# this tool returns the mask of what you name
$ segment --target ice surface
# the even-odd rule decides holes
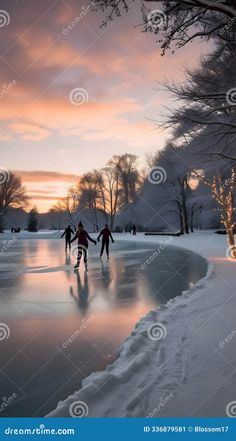
[[[71,253],[65,256],[64,243],[58,232],[30,233],[23,232],[15,235],[15,240],[11,243],[12,233],[6,233],[0,236],[0,244],[4,243],[7,248],[0,257],[0,322],[6,323],[10,328],[10,338],[1,342],[1,362],[0,385],[4,397],[16,392],[17,398],[7,410],[7,416],[37,416],[44,415],[56,407],[58,401],[65,398],[81,387],[81,381],[92,372],[102,370],[115,359],[118,348],[134,328],[136,323],[151,310],[164,303],[187,289],[205,273],[206,267],[204,259],[197,258],[193,253],[168,245],[159,251],[156,243],[153,247],[151,242],[140,243],[139,238],[129,241],[130,235],[115,235],[115,244],[111,246],[111,258],[108,265],[105,256],[100,262],[99,255],[100,246],[91,245],[89,249],[89,271],[86,275],[82,264],[79,272],[73,272],[77,248],[76,243]]]
[[[209,260],[208,275],[188,292],[151,312],[139,322],[129,338],[123,343],[118,358],[105,371],[94,373],[84,380],[82,388],[62,402],[58,406],[49,416],[70,416],[69,406],[78,400],[85,402],[89,410],[89,417],[156,417],[161,416],[178,417],[182,416],[209,417],[226,416],[226,407],[229,402],[235,400],[236,360],[235,342],[236,336],[235,311],[236,307],[235,284],[235,263],[226,258],[227,245],[225,237],[216,236],[213,232],[201,232],[173,239],[174,244],[199,253]],[[148,328],[160,322],[166,329],[166,337],[159,340],[151,340],[148,336]],[[164,240],[159,237],[145,237],[140,234],[137,238],[153,245]],[[126,241],[135,239],[126,234]]]

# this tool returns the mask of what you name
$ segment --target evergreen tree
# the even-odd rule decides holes
[[[28,218],[28,225],[27,227],[28,231],[33,232],[37,232],[38,230],[38,211],[36,207],[34,207],[30,210]]]

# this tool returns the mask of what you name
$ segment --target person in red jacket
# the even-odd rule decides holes
[[[107,223],[105,226],[103,230],[100,233],[97,239],[98,243],[100,240],[101,235],[102,237],[102,243],[100,255],[100,259],[102,257],[104,250],[105,247],[106,249],[107,258],[109,261],[109,239],[111,238],[112,243],[114,243],[114,239],[113,238],[110,230]]]
[[[82,255],[84,255],[84,263],[86,272],[88,270],[87,257],[88,244],[88,240],[92,242],[96,245],[97,242],[88,234],[86,230],[84,230],[82,222],[79,222],[78,227],[78,229],[74,237],[70,242],[71,243],[78,239],[78,253],[77,262],[75,266],[74,267],[75,269],[79,268],[80,263]]]

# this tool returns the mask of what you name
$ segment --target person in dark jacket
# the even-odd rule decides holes
[[[110,230],[107,223],[105,226],[103,230],[100,233],[97,239],[99,243],[101,235],[102,237],[102,244],[100,254],[100,258],[102,257],[104,250],[105,247],[106,249],[107,258],[109,261],[109,247],[110,237],[111,239],[111,240],[114,244],[114,240],[113,238]]]
[[[136,236],[136,233],[137,229],[135,224],[134,223],[131,230],[134,236],[135,234]]]
[[[82,255],[84,255],[84,263],[86,272],[88,270],[87,257],[88,244],[88,240],[92,242],[96,245],[97,242],[88,234],[86,230],[84,230],[82,222],[79,222],[78,227],[78,229],[74,237],[70,242],[71,243],[78,239],[78,253],[77,262],[75,266],[74,267],[75,269],[79,268],[80,263]]]
[[[62,239],[65,235],[65,251],[67,251],[67,247],[71,248],[70,241],[71,241],[71,237],[74,233],[75,232],[71,229],[70,225],[68,225],[65,230],[63,234],[61,236]]]

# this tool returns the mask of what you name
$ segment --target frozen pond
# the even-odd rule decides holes
[[[156,248],[150,244],[118,240],[112,245],[110,263],[98,260],[99,246],[89,245],[89,272],[85,274],[83,264],[78,272],[73,272],[74,252],[65,256],[63,241],[52,239],[17,239],[0,257],[0,322],[8,327],[6,338],[1,334],[0,409],[0,416],[42,416],[53,410],[58,402],[80,388],[81,380],[92,372],[103,369],[114,360],[118,347],[130,333],[139,319],[152,309],[174,297],[190,287],[206,274],[206,263],[204,259],[186,250],[169,246],[154,255]]]

